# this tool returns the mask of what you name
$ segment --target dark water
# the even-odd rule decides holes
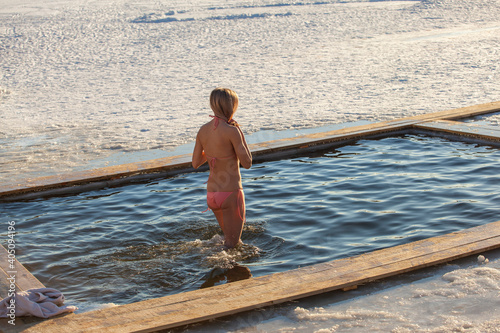
[[[0,204],[2,222],[15,221],[19,233],[17,237],[17,258],[46,286],[62,290],[70,304],[79,306],[83,311],[104,303],[123,304],[190,290],[252,275],[258,276],[341,258],[459,230],[498,220],[500,215],[500,196],[497,189],[500,179],[500,151],[494,148],[419,136],[408,136],[364,141],[312,156],[259,164],[242,171],[247,203],[247,221],[243,234],[244,247],[227,252],[223,251],[221,233],[212,212],[200,213],[206,208],[205,191],[206,172],[185,174],[144,184],[137,184],[62,197]],[[0,238],[6,239],[6,227]],[[236,261],[240,265],[230,271]]]

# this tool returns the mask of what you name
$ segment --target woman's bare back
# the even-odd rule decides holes
[[[251,167],[251,157],[245,148],[244,138],[239,127],[228,124],[215,118],[215,119],[202,126],[198,134],[197,139],[204,153],[206,160],[210,166],[210,176],[207,185],[207,191],[212,192],[227,192],[236,190],[242,188],[240,169],[239,170],[240,160],[243,167]]]

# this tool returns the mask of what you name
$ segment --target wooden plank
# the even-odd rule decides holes
[[[465,230],[361,255],[325,263],[213,287],[144,301],[102,310],[93,311],[68,317],[51,319],[35,325],[25,332],[52,332],[56,330],[62,332],[149,332],[202,321],[262,307],[285,302],[325,292],[344,288],[468,256],[500,247],[500,221]]]
[[[15,281],[14,291],[23,291],[35,288],[44,288],[44,285],[23,266],[17,259],[13,258],[14,262],[10,263],[7,249],[0,245],[0,299],[7,297],[12,286],[10,281]],[[9,319],[0,319],[0,332],[4,333],[17,332],[21,332],[25,329],[42,321],[42,319],[33,317],[19,317],[15,319],[15,326],[8,323]],[[9,280],[14,275],[16,279]]]
[[[475,116],[500,111],[500,101],[462,108],[403,118],[325,132],[305,135],[301,136],[270,141],[249,145],[255,158],[260,159],[271,158],[280,152],[311,147],[329,142],[339,142],[367,138],[371,136],[403,130],[422,123],[435,120],[449,120]],[[51,176],[28,179],[24,183],[0,185],[0,198],[27,193],[74,186],[80,186],[91,183],[103,182],[105,186],[116,184],[121,178],[128,178],[128,182],[133,177],[137,177],[155,173],[167,174],[172,171],[185,172],[192,170],[190,162],[191,158],[190,154],[176,156],[89,170]]]
[[[425,121],[438,120],[454,120],[474,117],[476,116],[498,112],[500,112],[500,100],[495,102],[485,103],[483,104],[466,107],[427,114],[420,116],[412,117],[416,119],[420,117]]]
[[[6,298],[8,296],[10,288],[10,280],[7,279],[10,277],[10,273],[3,268],[3,267],[1,268],[0,269],[0,299]],[[3,261],[3,259],[0,259],[1,260]]]
[[[398,121],[410,121],[416,123],[426,122],[430,121],[439,120],[455,120],[474,117],[476,116],[493,113],[500,112],[500,101],[493,102],[470,106],[461,108],[453,109],[431,113],[408,117],[398,119]]]
[[[440,120],[438,121],[428,122],[420,124],[413,126],[418,129],[428,130],[434,132],[449,133],[455,135],[465,137],[475,138],[480,140],[491,141],[500,141],[500,128],[491,126],[479,126],[475,124],[471,123],[466,123],[451,121]]]
[[[44,285],[34,276],[15,258],[13,258],[14,262],[9,264],[9,258],[7,249],[0,244],[0,280],[1,278],[0,287],[0,298],[6,298],[8,293],[10,282],[6,279],[12,276],[15,276],[15,285],[17,291],[23,291],[34,288],[44,288]]]
[[[155,173],[183,169],[188,169],[191,165],[191,155],[189,154],[132,163],[100,168],[91,170],[74,172],[42,177],[28,179],[23,183],[0,185],[0,197],[12,195],[18,193],[38,191],[52,189],[62,187],[70,187],[95,182],[100,182],[113,181],[125,177],[129,177],[146,173]]]

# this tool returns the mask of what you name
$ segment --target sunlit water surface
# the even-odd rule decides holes
[[[206,172],[183,174],[170,178],[67,196],[0,204],[1,218],[16,222],[18,229],[18,258],[44,285],[63,290],[69,302],[84,311],[106,303],[123,304],[195,289],[224,282],[249,274],[259,276],[355,255],[496,221],[500,215],[500,195],[493,185],[500,181],[500,151],[494,148],[419,136],[406,136],[374,140],[363,140],[355,144],[310,156],[257,164],[249,170],[243,170],[243,180],[247,201],[247,221],[243,234],[243,247],[225,252],[222,248],[222,234],[212,212],[202,213],[206,208],[205,193]]]

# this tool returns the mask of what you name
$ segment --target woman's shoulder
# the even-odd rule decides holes
[[[199,128],[198,133],[200,133],[207,132],[211,126],[210,122],[208,122],[204,124]]]
[[[230,135],[234,135],[239,136],[239,132],[238,128],[234,125],[228,124],[226,123],[225,122],[223,127],[226,132]]]
[[[223,122],[219,122],[215,128],[214,125],[212,121],[209,121],[200,127],[198,134],[201,135],[220,134],[227,136],[232,136],[236,135],[237,136],[239,135],[238,128],[234,125]]]

